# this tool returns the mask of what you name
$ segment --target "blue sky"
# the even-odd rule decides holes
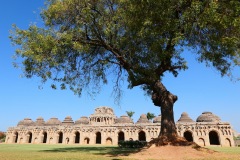
[[[38,13],[43,6],[45,0],[8,0],[1,3],[0,15],[1,19],[0,28],[0,111],[0,131],[6,131],[8,127],[16,126],[18,122],[26,117],[32,118],[35,121],[37,117],[42,116],[46,121],[52,117],[58,117],[62,122],[64,118],[69,115],[75,120],[83,116],[88,116],[93,113],[95,108],[99,106],[109,106],[113,108],[118,117],[126,113],[124,111],[135,111],[133,118],[136,122],[142,113],[152,112],[156,115],[160,115],[160,108],[154,106],[150,97],[144,96],[144,92],[139,88],[135,88],[131,90],[127,89],[127,81],[123,87],[124,93],[119,106],[114,103],[114,99],[111,95],[112,91],[112,84],[103,87],[100,94],[93,98],[85,94],[80,98],[76,96],[70,91],[52,90],[48,83],[43,85],[43,89],[39,89],[40,79],[36,78],[31,79],[21,78],[21,70],[14,68],[12,64],[13,60],[14,49],[8,37],[12,24],[16,24],[20,29],[26,29],[30,24],[35,23],[41,25],[41,19]],[[240,132],[240,82],[231,82],[228,77],[221,78],[218,72],[212,68],[207,68],[204,64],[200,64],[195,61],[194,55],[186,51],[185,54],[188,60],[189,69],[185,72],[181,72],[177,78],[167,74],[163,81],[167,88],[173,93],[177,95],[179,100],[175,104],[174,110],[176,122],[178,120],[182,112],[187,112],[194,121],[203,111],[210,111],[219,116],[224,121],[228,121],[233,125],[234,129]],[[239,68],[236,70],[239,72]]]

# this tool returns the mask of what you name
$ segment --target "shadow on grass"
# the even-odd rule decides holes
[[[110,157],[123,156],[127,156],[132,153],[136,153],[142,150],[138,148],[128,148],[110,147],[101,147],[96,146],[92,147],[75,147],[57,148],[47,150],[43,150],[39,152],[48,152],[52,153],[63,152],[77,152],[81,153],[81,152],[93,154],[98,155],[109,155]]]

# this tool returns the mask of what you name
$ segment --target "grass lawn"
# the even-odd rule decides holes
[[[206,147],[212,150],[214,150],[218,152],[221,152],[231,154],[236,154],[240,156],[240,147],[220,147],[208,146],[210,147]]]
[[[118,160],[117,156],[128,155],[129,153],[133,153],[139,151],[135,149],[121,149],[116,146],[111,146],[93,145],[95,146],[87,145],[86,146],[80,145],[82,146],[76,145],[57,145],[37,144],[0,144],[0,160],[106,160],[110,159],[113,160]]]
[[[0,144],[0,160],[121,160],[125,159],[132,160],[127,157],[130,153],[134,153],[140,151],[137,149],[123,149],[116,146],[89,145],[61,145],[63,144],[58,145],[36,144]],[[235,155],[240,158],[240,147],[214,147],[206,147],[212,150],[225,153],[231,155]]]

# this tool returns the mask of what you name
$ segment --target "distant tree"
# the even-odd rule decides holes
[[[131,111],[126,111],[127,114],[131,119],[132,117],[135,112]]]
[[[147,118],[148,120],[152,120],[155,116],[154,113],[152,113],[148,112],[147,114]]]
[[[171,73],[176,77],[181,72],[187,69],[187,63],[182,53],[189,48],[194,53],[198,62],[206,62],[207,66],[212,66],[218,70],[222,76],[227,75],[231,76],[233,67],[240,67],[240,2],[237,0],[222,1],[218,0],[204,1],[194,0],[158,0],[131,0],[127,1],[121,0],[47,0],[46,8],[42,10],[41,15],[45,23],[44,27],[40,28],[32,24],[27,30],[23,30],[16,27],[10,38],[14,44],[20,46],[16,51],[16,55],[20,57],[23,62],[22,65],[25,76],[28,78],[35,76],[40,77],[44,83],[49,79],[53,80],[52,88],[57,88],[58,83],[62,90],[67,86],[77,94],[81,94],[83,89],[88,89],[92,88],[91,93],[98,93],[102,85],[108,83],[108,77],[115,77],[114,85],[115,83],[114,91],[120,94],[120,82],[123,77],[126,77],[129,83],[129,88],[139,86],[150,95],[154,105],[161,107],[161,128],[159,138],[173,143],[178,137],[174,119],[173,107],[178,97],[169,91],[164,84],[162,80],[167,73]],[[114,76],[109,76],[112,72]]]
[[[5,138],[6,136],[6,134],[4,132],[0,131],[0,140]]]

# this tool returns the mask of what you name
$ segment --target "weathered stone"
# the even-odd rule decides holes
[[[161,125],[161,116],[155,117],[152,123],[148,121],[146,115],[141,115],[139,119],[135,124],[130,117],[124,115],[119,118],[116,117],[112,109],[108,107],[99,107],[95,109],[95,113],[87,117],[82,117],[74,122],[70,116],[67,116],[62,122],[56,118],[51,118],[45,123],[42,117],[37,118],[36,122],[33,122],[30,118],[26,118],[18,123],[17,127],[10,127],[6,134],[6,143],[33,143],[40,144],[38,143],[55,144],[59,143],[66,144],[94,144],[117,145],[119,140],[137,140],[148,141],[159,136]],[[189,117],[187,113],[183,113],[176,124],[178,135],[184,137],[189,141],[193,141],[202,146],[216,145],[223,146],[234,146],[233,135],[233,131],[231,125],[226,122],[221,122],[220,118],[210,112],[203,112],[203,114],[198,117],[196,123]]]

